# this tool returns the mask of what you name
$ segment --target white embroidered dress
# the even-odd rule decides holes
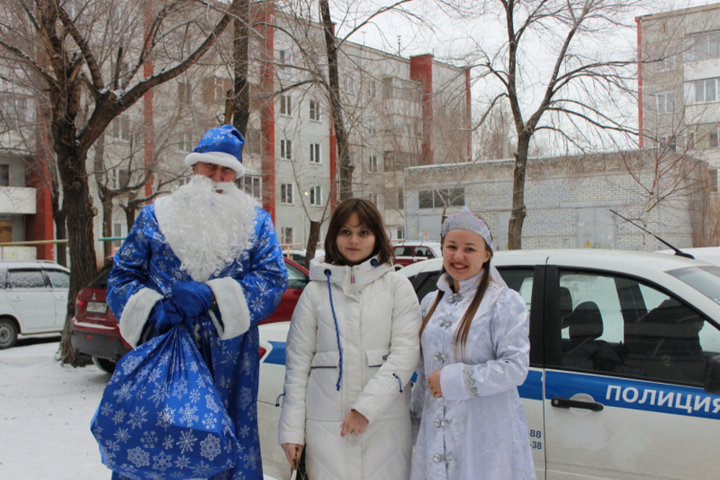
[[[415,418],[421,418],[412,468],[411,480],[436,479],[459,480],[478,480],[535,479],[534,466],[528,436],[527,422],[517,389],[525,380],[529,365],[529,316],[524,301],[517,292],[491,281],[472,323],[464,352],[455,346],[455,332],[480,283],[481,274],[460,283],[460,300],[453,298],[447,273],[441,276],[437,286],[445,293],[423,333],[421,341],[423,356],[419,365],[417,382],[413,391],[412,412]],[[427,377],[440,369],[443,397],[434,399],[427,388]],[[436,297],[436,292],[426,295],[421,304],[423,315],[427,314]]]

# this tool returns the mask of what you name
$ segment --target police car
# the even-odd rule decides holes
[[[548,479],[717,479],[720,421],[720,266],[675,256],[635,252],[590,250],[498,251],[493,260],[509,287],[521,293],[530,311],[531,368],[525,383],[519,389],[527,417],[537,477]],[[262,352],[259,409],[264,469],[277,478],[289,478],[289,467],[277,442],[277,429],[284,371],[287,323],[260,326]],[[442,262],[441,258],[413,264],[401,270],[411,280],[420,299],[435,289]]]

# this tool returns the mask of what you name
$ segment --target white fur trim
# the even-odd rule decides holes
[[[131,346],[136,347],[141,337],[145,325],[152,309],[156,303],[163,298],[163,295],[152,289],[148,288],[142,288],[130,297],[124,308],[119,322],[120,332],[122,336]]]
[[[242,164],[235,156],[224,152],[207,152],[203,153],[193,152],[186,156],[185,161],[186,166],[191,167],[200,162],[211,163],[230,168],[234,170],[237,174],[237,178],[243,176],[245,172],[244,166]]]
[[[239,282],[230,277],[226,277],[208,281],[207,283],[213,291],[222,319],[222,325],[211,310],[210,314],[211,318],[215,325],[221,340],[225,340],[233,338],[245,333],[250,328],[250,315],[243,289]]]

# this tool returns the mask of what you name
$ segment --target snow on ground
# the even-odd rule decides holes
[[[16,347],[0,351],[0,479],[48,480],[93,480],[110,479],[110,472],[101,462],[97,444],[89,429],[90,423],[110,376],[93,365],[79,368],[61,365],[54,358],[59,346],[57,338],[48,343],[30,344],[20,342]]]

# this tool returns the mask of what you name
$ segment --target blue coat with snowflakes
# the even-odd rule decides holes
[[[213,480],[263,480],[257,420],[257,403],[259,367],[259,340],[257,323],[266,318],[275,310],[287,285],[287,274],[280,246],[269,213],[255,206],[255,229],[251,247],[238,259],[229,264],[207,281],[215,296],[217,307],[204,316],[195,318],[193,327],[196,343],[214,379],[215,386],[235,426],[235,434],[240,444],[239,460],[234,468],[212,477]],[[172,250],[160,228],[155,207],[161,200],[143,208],[115,259],[114,267],[109,275],[107,302],[119,320],[122,336],[134,346],[147,338],[146,322],[155,303],[170,294],[174,283],[194,280],[181,268],[181,262]]]

